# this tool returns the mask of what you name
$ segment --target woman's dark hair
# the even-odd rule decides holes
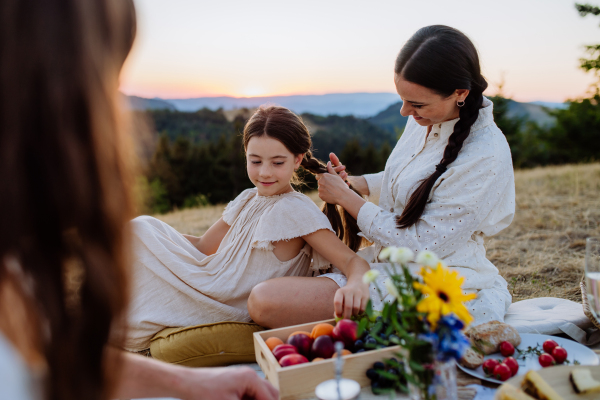
[[[36,365],[44,369],[44,398],[55,400],[108,399],[118,373],[118,355],[107,356],[107,342],[120,344],[120,336],[113,333],[114,326],[123,320],[127,299],[128,275],[127,259],[128,247],[126,224],[134,212],[131,193],[133,153],[122,114],[122,100],[118,91],[120,69],[131,48],[135,34],[135,14],[132,0],[3,0],[0,4],[0,171],[0,318],[1,331],[28,361],[33,347],[38,356]],[[4,302],[9,297],[13,303]]]
[[[265,135],[279,141],[294,155],[305,154],[300,164],[305,170],[313,174],[328,173],[326,165],[312,156],[312,143],[310,133],[301,118],[286,108],[275,106],[260,107],[251,117],[245,126],[243,134],[243,143],[246,150],[251,138]],[[359,230],[357,222],[346,210],[333,204],[324,203],[322,210],[329,220],[338,237],[351,249],[356,252],[362,243],[362,237],[358,236]],[[300,183],[296,175],[292,183]]]
[[[458,89],[470,89],[464,105],[460,108],[459,119],[444,151],[443,157],[430,176],[422,181],[410,197],[402,213],[397,219],[398,228],[408,228],[418,221],[424,210],[431,190],[435,182],[445,171],[449,164],[455,161],[472,126],[477,119],[483,100],[482,92],[487,88],[487,82],[481,74],[478,54],[476,48],[467,36],[453,28],[441,25],[434,25],[419,29],[405,44],[397,57],[394,72],[405,80],[430,89],[444,97],[449,97]]]

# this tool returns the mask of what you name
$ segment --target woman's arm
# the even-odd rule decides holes
[[[346,286],[337,290],[334,299],[334,306],[336,315],[342,315],[347,318],[360,312],[365,310],[367,302],[369,299],[369,286],[362,281],[363,276],[370,268],[369,264],[363,259],[351,250],[332,232],[326,229],[322,229],[308,235],[302,237],[313,249],[330,262],[346,275],[348,282]]]
[[[247,367],[209,368],[189,368],[169,364],[138,355],[121,351],[110,347],[108,352],[121,352],[119,359],[121,363],[120,377],[111,398],[131,398],[172,397],[184,400],[217,399],[238,400],[249,398],[260,400],[278,400],[278,392],[272,385],[263,379],[259,378],[255,371]]]
[[[210,255],[216,253],[224,237],[227,233],[230,227],[221,217],[215,224],[214,224],[200,237],[184,234],[183,236],[187,239],[202,253],[206,255]]]

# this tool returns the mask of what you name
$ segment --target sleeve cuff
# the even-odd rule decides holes
[[[360,209],[357,218],[357,223],[361,231],[368,237],[370,236],[370,230],[374,219],[377,215],[382,209],[374,204],[367,201]]]
[[[379,198],[381,190],[383,178],[384,171],[374,174],[364,174],[363,176],[367,183],[369,190],[369,201],[371,201]]]

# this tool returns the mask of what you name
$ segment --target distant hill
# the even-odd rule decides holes
[[[389,106],[385,109],[374,116],[366,119],[371,123],[387,131],[397,137],[399,132],[403,130],[408,120],[408,117],[404,117],[400,115],[400,110],[402,106],[402,101],[393,104]]]
[[[134,110],[155,110],[159,109],[176,110],[175,106],[167,101],[160,99],[151,99],[134,96],[126,96],[124,95],[129,107]]]
[[[353,115],[359,117],[370,117],[398,100],[398,95],[394,93],[344,93],[342,94],[308,95],[276,96],[240,98],[230,97],[209,97],[186,99],[169,99],[165,101],[175,106],[177,110],[192,112],[204,108],[215,110],[222,108],[226,110],[241,108],[253,108],[265,104],[279,105],[286,107],[299,114],[308,113],[319,115]]]

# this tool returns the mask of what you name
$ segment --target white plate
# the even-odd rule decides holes
[[[574,341],[567,339],[553,336],[537,334],[520,334],[521,338],[521,343],[516,349],[520,351],[526,351],[529,346],[535,347],[539,344],[539,349],[543,352],[542,343],[549,339],[553,340],[566,350],[568,355],[567,359],[570,363],[565,362],[563,365],[574,365],[575,360],[581,365],[600,365],[600,360],[597,354],[592,350]],[[527,355],[524,359],[516,357],[520,354],[516,351],[513,357],[518,360],[519,368],[517,375],[522,375],[531,370],[538,370],[542,368],[538,361],[538,356],[534,354]],[[481,365],[476,369],[470,369],[458,364],[459,368],[468,374],[483,380],[499,384],[504,382],[492,378],[485,375]],[[484,357],[484,361],[491,358],[501,360],[505,358],[498,352]]]

